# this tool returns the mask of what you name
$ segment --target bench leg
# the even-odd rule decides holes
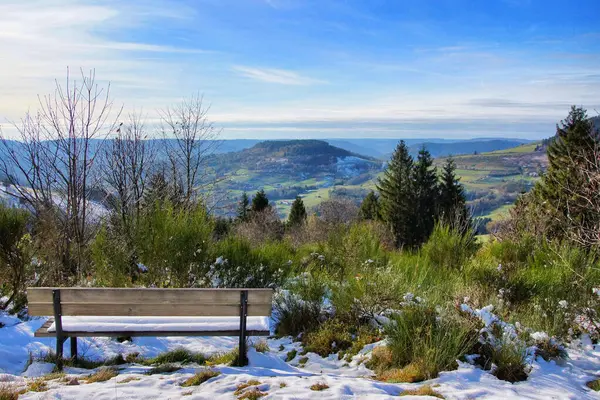
[[[247,310],[248,291],[241,291],[240,308],[240,326],[239,349],[239,353],[238,366],[246,366],[248,362],[247,358],[246,339],[246,332]]]
[[[77,360],[77,338],[75,337],[71,337],[70,339],[70,343],[71,357],[73,360]]]
[[[67,338],[65,338],[61,336],[57,336],[56,339],[56,366],[59,371],[62,371],[63,367],[63,346],[66,339]]]

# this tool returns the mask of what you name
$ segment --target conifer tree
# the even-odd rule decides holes
[[[594,209],[590,200],[596,196],[597,189],[593,184],[595,180],[589,178],[598,173],[598,158],[600,146],[599,134],[584,109],[573,106],[567,118],[558,124],[556,135],[547,148],[549,166],[547,171],[535,188],[534,196],[538,197],[539,203],[544,205],[547,213],[553,221],[549,221],[552,232],[548,232],[550,236],[561,235],[565,232],[572,231],[593,231],[600,223],[600,217]]]
[[[257,192],[252,201],[252,205],[251,208],[252,212],[256,212],[255,213],[263,211],[269,207],[269,201],[263,188],[261,190]]]
[[[360,208],[360,217],[364,220],[376,220],[380,219],[380,213],[378,196],[376,195],[374,191],[370,191],[370,193],[364,198]]]
[[[291,207],[290,213],[288,219],[288,223],[287,221],[289,227],[299,226],[305,223],[307,217],[307,213],[302,198],[299,196],[297,196]]]
[[[414,206],[412,192],[412,180],[413,160],[404,141],[400,141],[396,148],[392,157],[388,164],[383,176],[378,181],[377,188],[380,194],[380,208],[382,220],[388,225],[394,237],[395,245],[398,247],[414,245],[414,233],[413,229],[414,219]]]
[[[247,221],[249,212],[250,212],[250,202],[248,196],[246,192],[243,192],[242,197],[239,202],[238,204],[237,213],[237,219],[242,222]]]
[[[433,160],[429,152],[423,146],[419,152],[418,157],[413,170],[414,197],[415,215],[415,225],[414,227],[416,244],[422,244],[428,239],[433,230],[436,218],[436,203],[438,194],[437,173],[436,169],[433,165]]]
[[[456,166],[453,158],[449,157],[443,167],[439,189],[438,205],[437,209],[438,219],[442,222],[450,225],[455,228],[461,229],[464,233],[469,227],[471,222],[466,204],[466,200],[463,186],[455,174]]]
[[[158,202],[161,203],[165,201],[170,198],[170,190],[169,185],[165,178],[164,173],[158,172],[152,175],[149,180],[147,188],[144,195],[144,203],[151,206]]]

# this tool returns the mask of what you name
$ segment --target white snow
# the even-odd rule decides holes
[[[67,331],[88,332],[112,332],[129,331],[133,332],[150,331],[185,331],[216,331],[237,330],[240,326],[240,321],[239,317],[112,317],[66,316],[62,318],[63,330]],[[254,330],[269,331],[269,317],[247,317],[247,330]],[[55,324],[53,323],[48,330],[50,332],[55,332]]]
[[[197,399],[235,399],[234,393],[238,385],[252,379],[260,381],[258,389],[268,394],[264,399],[347,399],[351,398],[372,399],[393,399],[407,389],[415,389],[427,383],[448,399],[600,399],[598,393],[586,388],[585,383],[596,378],[600,368],[600,346],[594,345],[588,340],[582,340],[566,348],[569,358],[559,364],[544,361],[540,358],[532,362],[532,371],[526,381],[513,384],[499,380],[488,372],[466,363],[459,363],[458,370],[441,373],[440,377],[423,383],[395,384],[380,382],[373,379],[373,373],[365,365],[372,349],[384,342],[368,345],[348,363],[334,355],[324,358],[312,353],[301,355],[301,345],[288,338],[266,340],[270,350],[263,354],[249,348],[249,365],[245,367],[215,366],[221,374],[197,387],[182,387],[181,383],[201,369],[194,365],[187,365],[175,373],[151,375],[143,374],[151,367],[129,364],[119,367],[119,375],[105,382],[86,384],[82,378],[94,371],[69,368],[64,371],[71,377],[78,377],[80,385],[70,386],[58,380],[48,381],[49,392],[30,392],[20,395],[19,399]],[[36,318],[25,322],[2,315],[3,320],[11,323],[0,329],[0,385],[22,389],[35,377],[44,375],[53,369],[53,364],[34,362],[26,368],[29,353],[36,354],[50,351],[55,345],[54,338],[34,338],[33,333],[45,322],[46,318]],[[189,337],[135,338],[122,343],[110,338],[79,338],[80,354],[91,359],[107,358],[137,352],[146,357],[152,357],[162,352],[180,347],[207,354],[228,351],[237,345],[238,337]],[[472,311],[488,322],[495,320],[490,308]],[[309,387],[316,383],[324,383],[330,387],[320,392],[313,392]],[[299,352],[290,362],[284,361],[290,349]],[[126,378],[137,378],[129,382],[122,383]],[[416,400],[428,397],[411,397]],[[300,363],[304,356],[307,363]]]

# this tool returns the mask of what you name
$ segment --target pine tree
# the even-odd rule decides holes
[[[302,198],[299,196],[297,196],[291,207],[291,208],[287,223],[289,227],[299,226],[305,223],[307,217],[307,213]]]
[[[158,172],[152,175],[149,180],[147,188],[144,194],[144,203],[151,206],[157,203],[162,203],[170,198],[170,190],[169,185],[165,178],[164,173]]]
[[[261,190],[257,192],[252,201],[252,205],[251,208],[252,212],[259,212],[263,211],[269,207],[269,201],[263,188]]]
[[[549,165],[547,172],[535,188],[534,194],[546,209],[551,220],[549,226],[554,226],[548,236],[560,235],[571,230],[576,231],[592,231],[596,225],[600,223],[600,216],[593,210],[589,201],[598,192],[586,172],[597,173],[597,157],[600,146],[599,133],[594,128],[593,122],[587,116],[586,110],[573,106],[567,118],[557,125],[557,131],[553,141],[548,145],[547,150]]]
[[[364,220],[380,220],[380,209],[378,198],[374,191],[370,191],[370,193],[364,198],[360,208],[360,217]]]
[[[436,204],[438,192],[438,181],[436,168],[433,165],[433,160],[429,152],[423,146],[419,152],[418,157],[413,170],[414,196],[414,206],[416,207],[415,220],[415,236],[417,244],[422,244],[428,239],[433,230],[436,218]]]
[[[392,157],[388,164],[383,176],[377,183],[377,188],[380,194],[380,208],[382,220],[388,225],[394,237],[396,247],[409,246],[414,246],[414,233],[413,229],[414,219],[414,205],[412,195],[412,178],[413,160],[404,141],[400,141],[396,148]]]
[[[450,225],[455,228],[459,229],[464,232],[469,228],[471,223],[469,213],[466,204],[466,200],[463,186],[459,181],[455,174],[456,166],[453,158],[449,157],[443,167],[439,189],[438,205],[437,209],[438,219],[442,222]]]
[[[246,192],[243,192],[242,197],[238,204],[237,212],[237,216],[236,217],[238,220],[242,222],[247,221],[249,212],[250,212],[250,202]]]

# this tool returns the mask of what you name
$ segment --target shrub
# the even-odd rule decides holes
[[[320,302],[310,301],[306,301],[301,298],[297,294],[293,294],[288,292],[279,292],[275,297],[273,314],[277,322],[275,333],[280,336],[285,336],[289,335],[295,337],[304,332],[314,329],[319,323],[321,312],[321,307]]]
[[[422,253],[434,266],[439,268],[462,269],[469,258],[473,255],[477,248],[477,245],[471,232],[465,234],[447,225],[437,224],[428,240],[422,247]]]
[[[526,380],[528,376],[527,352],[523,345],[511,340],[505,339],[492,344],[488,342],[482,344],[478,351],[481,356],[476,359],[476,363],[480,365],[485,369],[490,370],[499,379],[508,381],[512,383]]]
[[[413,370],[419,370],[418,378],[429,379],[437,377],[440,371],[451,370],[457,367],[456,360],[468,352],[477,342],[478,337],[477,330],[474,323],[450,312],[443,315],[438,315],[435,310],[423,305],[409,305],[392,318],[392,322],[385,327],[385,331],[388,337],[388,347],[392,354],[392,366],[398,368],[406,367],[410,365]]]
[[[193,386],[197,386],[209,380],[210,379],[220,375],[220,372],[210,369],[204,369],[193,376],[189,378],[180,385],[186,387]]]
[[[216,244],[212,252],[215,262],[210,265],[206,278],[206,282],[201,283],[205,286],[228,287],[277,287],[281,285],[290,271],[290,262],[293,257],[293,252],[290,246],[283,242],[269,242],[263,243],[253,248],[250,242],[242,238],[230,236]]]
[[[112,368],[100,368],[98,371],[90,375],[86,378],[88,384],[89,383],[102,382],[107,381],[117,376],[118,375],[118,371],[116,369]]]
[[[366,325],[363,325],[359,327],[357,334],[353,335],[353,339],[352,346],[347,350],[340,353],[340,359],[343,357],[346,361],[350,362],[352,357],[356,355],[367,345],[381,340],[382,338],[379,332],[370,327]]]
[[[148,285],[153,284],[159,287],[184,287],[197,285],[202,286],[202,282],[206,275],[213,229],[213,222],[202,204],[189,208],[176,207],[168,201],[163,201],[149,206],[140,217],[135,235],[136,250],[139,257],[139,261],[147,267],[147,272],[140,279]]]
[[[332,283],[331,292],[331,301],[336,311],[336,317],[351,325],[359,325],[371,322],[386,311],[393,308],[402,301],[401,277],[395,274],[392,268],[379,265],[371,259],[367,259],[354,275],[340,283],[338,282]]]
[[[313,331],[309,332],[302,337],[302,341],[307,351],[313,352],[325,357],[330,354],[345,350],[351,347],[352,343],[352,336],[347,325],[335,319],[329,319]]]
[[[4,309],[8,306],[15,302],[18,297],[23,295],[26,280],[31,278],[31,238],[26,229],[29,218],[29,213],[24,210],[9,208],[0,203],[0,298],[6,295],[6,299],[0,300],[0,309]],[[17,308],[12,311],[20,311]]]

